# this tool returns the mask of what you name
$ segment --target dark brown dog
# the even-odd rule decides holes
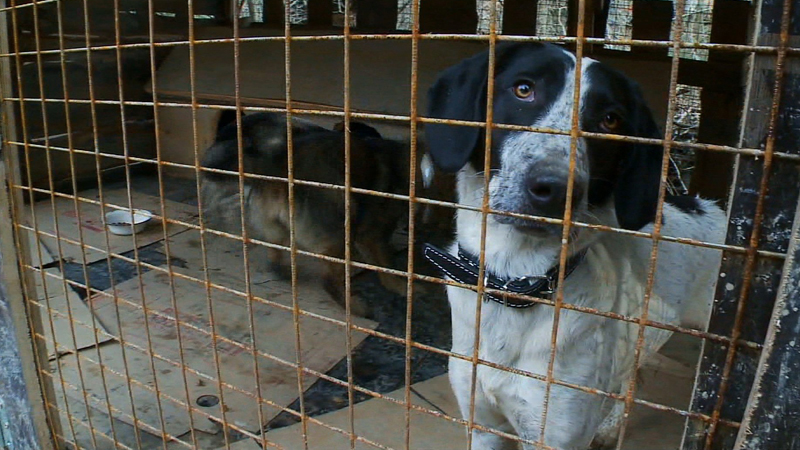
[[[296,244],[302,250],[344,259],[345,251],[345,196],[343,190],[295,183],[294,191]],[[408,193],[408,146],[398,141],[384,139],[371,127],[359,123],[351,125],[350,175],[352,187],[399,194]],[[382,267],[393,267],[393,250],[389,243],[398,223],[409,210],[406,201],[352,192],[350,205],[351,241],[355,260]],[[325,129],[309,122],[294,120],[293,125],[293,172],[295,179],[340,186],[345,183],[344,131]],[[285,115],[274,113],[258,113],[242,117],[243,168],[245,173],[287,178],[288,158]],[[289,247],[289,183],[245,177],[245,223],[250,238]],[[241,221],[238,175],[204,171],[202,178],[202,201],[206,222],[211,228],[238,234],[241,230]],[[203,167],[238,172],[239,168],[236,122],[221,128],[214,144],[205,151]],[[344,264],[325,261],[324,287],[340,303],[344,303]],[[283,274],[287,273],[289,253],[280,249],[266,248],[271,269]],[[406,278],[379,272],[381,284],[393,292],[405,294]],[[354,313],[363,315],[366,311],[362,304],[352,303]]]

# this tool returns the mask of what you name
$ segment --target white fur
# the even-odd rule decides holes
[[[652,239],[573,228],[575,233],[569,245],[571,252],[588,247],[586,258],[566,280],[563,290],[565,303],[636,317],[642,315],[652,244]],[[636,324],[564,309],[560,311],[553,378],[607,392],[626,392],[633,371],[634,351],[639,331]],[[654,292],[649,300],[649,320],[705,328],[710,309],[720,251],[682,244],[661,242],[659,246]],[[493,302],[482,302],[479,355],[480,359],[546,376],[550,358],[554,308],[542,305],[525,309],[509,308]],[[546,382],[481,365],[477,369],[474,418],[477,423],[533,440],[540,439]],[[543,274],[558,261],[562,241],[556,236],[526,234],[488,217],[485,250],[486,269],[503,278]],[[555,384],[550,393],[544,444],[561,449],[586,449],[614,404],[620,402]],[[725,215],[712,201],[698,201],[705,214],[687,213],[665,203],[662,235],[690,238],[708,242],[722,242]],[[453,352],[472,358],[474,347],[478,295],[469,290],[447,287],[452,314]],[[459,358],[450,358],[450,380],[464,418],[469,418],[472,364]],[[459,210],[457,217],[457,244],[469,252],[479,254],[482,218],[479,212]],[[467,166],[458,174],[458,202],[480,208],[483,194],[483,176]],[[575,206],[574,219],[617,226],[612,200],[606,207],[587,212],[585,204]],[[474,449],[515,449],[515,444],[488,432],[474,431]],[[672,333],[648,326],[640,363],[659,349]],[[520,151],[545,151],[541,146],[519,144],[525,136],[504,142],[503,158],[517,158]],[[572,98],[565,94],[547,117],[553,119],[570,115]],[[610,416],[603,425],[600,440],[614,439],[619,416]],[[490,198],[504,195],[500,186],[506,166],[491,179]],[[579,143],[579,170],[588,170],[583,143]],[[544,126],[569,128],[569,120],[551,121]],[[652,223],[642,231],[652,231]],[[568,159],[568,152],[557,156]]]

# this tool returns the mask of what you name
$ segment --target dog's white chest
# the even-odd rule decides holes
[[[478,355],[481,360],[531,373],[534,377],[523,376],[484,365],[478,366],[476,382],[480,400],[503,410],[518,407],[535,421],[544,399],[546,384],[542,380],[547,376],[552,350],[556,351],[553,372],[554,379],[606,391],[618,389],[621,382],[632,370],[632,358],[639,327],[633,324],[565,308],[561,309],[555,347],[553,341],[554,308],[546,304],[524,309],[510,308],[493,302],[483,302],[481,306],[480,345]],[[564,287],[564,303],[632,316],[640,315],[645,289],[646,272],[633,265],[630,260],[602,243],[596,243],[588,253],[585,261],[568,279]],[[453,320],[453,351],[471,358],[474,349],[477,294],[463,289],[447,287]],[[585,417],[586,411],[599,410],[598,399],[582,399],[583,393],[556,385],[551,392],[554,428],[599,420],[599,416]],[[649,316],[651,320],[673,322],[675,315],[657,296],[652,295]],[[646,335],[647,349],[657,349],[670,334],[666,332],[648,331]],[[451,362],[451,371],[471,372],[469,361]],[[451,374],[454,386],[460,382],[470,383],[469,377]]]

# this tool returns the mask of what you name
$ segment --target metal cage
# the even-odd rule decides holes
[[[417,421],[438,420],[460,430],[480,429],[546,449],[543,438],[531,441],[474,422],[474,398],[467,418],[418,400],[414,367],[419,359],[455,357],[472,363],[473,386],[478,366],[483,365],[530,377],[555,385],[623,402],[626,414],[616,449],[625,448],[628,417],[636,407],[682,418],[681,449],[800,449],[795,433],[800,384],[788,371],[798,369],[798,221],[800,130],[797,119],[800,4],[792,0],[693,2],[570,2],[476,1],[473,22],[461,23],[453,2],[347,2],[285,1],[277,14],[273,3],[177,1],[10,0],[0,3],[3,124],[1,216],[0,361],[0,434],[9,448],[93,447],[98,448],[212,448],[199,423],[220,429],[215,446],[234,447],[241,441],[284,449],[264,427],[277,416],[297,424],[298,446],[314,448],[310,434],[319,427],[342,437],[348,448],[393,447],[359,428],[355,407],[368,398],[401,408],[401,447],[414,448]],[[640,398],[635,377],[624,395],[571,384],[554,377],[555,349],[546,374],[529,373],[480,359],[478,352],[464,356],[415,336],[419,284],[469,287],[481,294],[494,292],[482,284],[468,286],[418,271],[419,206],[452,211],[471,207],[419,194],[417,139],[421,126],[432,123],[569,135],[572,143],[571,171],[579,138],[622,140],[662,145],[665,152],[656,224],[652,234],[574,221],[569,206],[562,220],[490,210],[487,193],[479,210],[485,223],[490,214],[511,215],[562,226],[561,282],[567,257],[566,242],[572,227],[624,234],[653,242],[642,316],[630,317],[565,303],[561,287],[552,300],[519,296],[555,308],[554,346],[561,309],[637,324],[636,368],[646,327],[661,329],[702,342],[689,406],[678,407]],[[289,162],[293,155],[292,117],[343,121],[346,130],[354,119],[406,127],[410,153],[408,194],[364,190],[351,184],[351,138],[345,133],[345,183],[338,185],[295,178],[291,162],[286,177],[216,170],[237,177],[242,191],[246,180],[260,179],[287,184],[290,223],[295,224],[295,187],[304,186],[343,192],[348,212],[356,193],[407,203],[406,269],[380,267],[353,259],[350,214],[345,214],[344,258],[298,249],[295,227],[289,227],[289,245],[254,239],[243,225],[238,234],[209,227],[197,202],[174,200],[177,190],[200,199],[202,163],[203,133],[217,125],[200,117],[208,112],[234,114],[240,137],[243,110],[285,113]],[[494,48],[501,42],[553,42],[570,46],[578,57],[623,54],[632,61],[660,61],[669,71],[663,139],[634,138],[580,131],[578,108],[574,108],[570,132],[494,123],[489,95],[485,123],[426,118],[417,108],[425,89],[420,78],[420,46],[427,42],[481,42],[490,52],[489,74],[494,74]],[[723,258],[708,330],[696,330],[647,319],[660,241],[722,250]],[[353,105],[352,48],[355,42],[407,42],[411,52],[408,115],[371,111]],[[661,216],[669,181],[684,168],[670,158],[678,152],[694,166],[689,191],[706,193],[726,202],[729,221],[724,245],[661,235]],[[342,105],[319,105],[294,99],[293,53],[298,45],[313,46],[328,42],[342,45]],[[396,334],[354,318],[352,280],[358,271],[383,272],[406,279],[405,315]],[[269,43],[282,46],[283,99],[257,100],[243,94],[242,44]],[[345,310],[341,315],[305,308],[297,260],[325,260],[345,267]],[[377,385],[359,386],[358,344],[366,338],[402,349],[401,394],[394,395]],[[137,209],[138,193],[149,192],[159,230],[153,238],[133,233],[132,248],[115,245],[103,211]],[[233,94],[227,97],[198,91],[198,49],[217,45],[232,48]],[[251,265],[253,247],[288,254],[292,274],[282,302],[260,290]],[[164,116],[176,111],[188,113],[191,159],[174,162],[162,157]],[[213,280],[211,238],[234,240],[240,248],[242,283]],[[307,404],[309,388],[317,379],[337,388],[347,415],[346,426],[333,425]],[[168,53],[179,48],[188,51],[187,95],[181,98],[159,91],[159,69]],[[344,339],[338,365],[308,366],[308,322]],[[293,335],[284,345],[264,350],[256,317],[267,309],[286,316],[282,322]],[[194,271],[181,269],[174,229],[199,235]],[[689,90],[697,107],[692,140],[679,137],[679,93]],[[242,301],[244,340],[232,337],[219,296]],[[282,370],[293,395],[277,398],[263,387],[263,364]],[[248,385],[224,380],[230,354],[249,360]],[[198,37],[200,26],[227,19],[230,37]],[[202,299],[198,315],[182,312],[186,298],[175,292],[194,292]],[[243,7],[268,25],[247,29],[237,16]],[[190,425],[187,434],[169,433],[173,409]],[[249,423],[230,413],[233,401],[251,403]],[[157,329],[174,329],[175,348],[159,347]],[[146,295],[147,286],[159,277],[166,288],[163,299]],[[666,37],[647,29],[642,17],[661,20]],[[141,320],[143,335],[128,336],[126,318]],[[197,181],[173,186],[170,175],[182,170]],[[121,422],[134,426],[132,443],[118,435]],[[179,373],[177,386],[163,386],[164,370]],[[131,67],[139,67],[141,92],[132,90]],[[150,185],[136,184],[141,170],[151,170]],[[486,133],[485,165],[490,165],[491,133]],[[75,231],[61,219],[65,213],[78,222]],[[69,302],[80,291],[80,314]],[[201,351],[207,359],[199,369],[193,362]],[[571,172],[566,204],[571,205],[573,176]],[[464,448],[472,448],[471,436],[465,432]],[[88,222],[81,215],[102,212]],[[211,394],[197,397],[197,385]],[[151,413],[142,417],[143,401]]]

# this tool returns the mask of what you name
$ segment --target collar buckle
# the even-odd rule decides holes
[[[529,286],[533,286],[537,281],[543,279],[548,280],[548,284],[553,283],[549,276],[545,275],[532,275],[530,276],[525,276],[512,279],[506,281],[502,286],[503,290],[508,290],[511,285],[516,283],[527,282]]]
[[[556,289],[555,286],[557,280],[553,277],[549,276],[541,277],[547,280],[547,286],[540,291],[540,295],[546,295],[548,298],[554,294]]]

